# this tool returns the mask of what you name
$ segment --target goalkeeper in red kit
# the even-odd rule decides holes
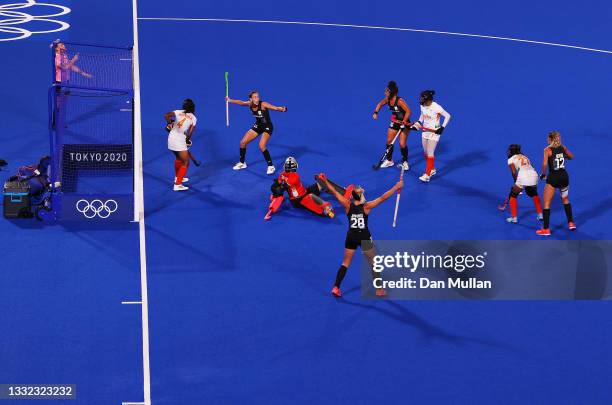
[[[321,191],[325,189],[325,184],[316,178],[317,182],[307,187],[302,184],[300,176],[297,172],[298,164],[294,157],[288,157],[285,161],[283,171],[273,183],[271,187],[272,194],[270,197],[271,202],[267,213],[264,219],[269,220],[272,214],[278,212],[284,200],[284,191],[288,193],[290,202],[294,207],[306,209],[318,215],[334,218],[334,211],[330,203],[323,200],[320,196]],[[338,186],[335,186],[344,194],[346,190]]]

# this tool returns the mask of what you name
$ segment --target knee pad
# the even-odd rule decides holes
[[[514,191],[514,187],[512,187],[509,194],[509,198],[516,198],[520,195],[520,191],[518,192]]]
[[[538,195],[537,186],[527,186],[526,188],[525,186],[525,191],[528,197],[534,197]]]
[[[273,214],[277,212],[280,208],[284,200],[284,196],[277,196],[271,195],[270,197],[270,201],[269,210],[271,214]]]
[[[308,194],[300,200],[300,205],[304,208],[318,215],[326,215],[331,209],[331,204],[322,200],[321,198],[314,194]]]
[[[567,198],[569,194],[569,186],[560,189],[560,193],[562,198]]]

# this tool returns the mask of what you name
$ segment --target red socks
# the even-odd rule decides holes
[[[540,214],[542,213],[542,209],[540,200],[539,196],[535,196],[534,198],[533,196],[533,200],[536,210],[537,213]]]
[[[434,160],[435,158],[433,156],[429,157],[428,155],[426,163],[426,174],[429,175],[430,175],[434,167]]]
[[[177,174],[180,167],[181,167],[182,163],[180,160],[176,159],[174,163],[175,175]]]
[[[517,217],[517,206],[518,208],[517,199],[514,197],[510,197],[509,200],[509,202],[511,210],[511,216],[513,217]]]
[[[176,179],[175,184],[178,185],[182,184],[183,179],[187,172],[187,167],[182,165],[177,169],[176,174]]]

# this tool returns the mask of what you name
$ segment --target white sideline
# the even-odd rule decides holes
[[[135,304],[133,305],[137,304],[140,305],[142,304],[142,301],[122,301],[121,304],[128,305]]]
[[[410,28],[375,26],[364,25],[311,22],[272,20],[233,19],[211,18],[195,18],[161,17],[142,17],[138,20],[161,21],[192,21],[215,22],[251,23],[272,24],[284,24],[295,25],[318,26],[369,29],[424,33],[444,35],[470,37],[476,38],[500,40],[551,46],[574,49],[607,54],[612,54],[612,50],[608,50],[578,46],[551,42],[530,40],[517,38],[494,36],[454,32],[430,30]]]
[[[143,392],[144,402],[128,403],[123,404],[134,404],[151,405],[150,359],[149,350],[148,298],[145,228],[143,174],[142,149],[141,106],[139,60],[139,45],[137,0],[132,0],[133,14],[133,31],[134,41],[133,54],[134,114],[134,182],[135,186],[134,195],[134,220],[139,222],[140,273],[141,291],[142,344],[143,376]]]

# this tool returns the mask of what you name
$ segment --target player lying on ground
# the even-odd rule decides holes
[[[348,218],[349,226],[346,236],[344,254],[342,263],[337,273],[333,289],[331,291],[334,296],[339,297],[342,295],[340,287],[343,280],[355,254],[357,247],[361,247],[363,253],[367,258],[372,267],[376,251],[371,234],[368,227],[368,217],[371,211],[381,203],[391,197],[395,192],[403,187],[403,180],[398,181],[394,186],[379,197],[372,201],[366,201],[363,187],[357,186],[353,188],[349,196],[340,194],[329,181],[324,173],[320,173],[319,177],[344,208]],[[377,296],[386,296],[385,289],[379,288],[375,290]],[[380,275],[373,273],[373,277],[380,277]]]
[[[513,144],[508,147],[507,157],[508,155],[508,164],[513,178],[515,182],[511,189],[508,201],[511,208],[511,216],[505,220],[510,223],[517,223],[517,198],[524,190],[528,196],[532,198],[536,209],[538,221],[543,219],[541,204],[537,189],[538,179],[538,174],[532,166],[528,157],[521,153],[521,146],[517,144]]]
[[[240,142],[240,161],[234,165],[233,170],[239,170],[247,168],[246,159],[246,148],[248,144],[260,135],[259,147],[268,165],[267,170],[268,175],[272,174],[276,171],[271,157],[267,148],[267,144],[273,132],[274,127],[270,117],[269,110],[287,112],[287,107],[277,107],[267,102],[261,101],[258,90],[249,92],[249,101],[234,100],[226,97],[227,102],[243,106],[248,106],[255,120],[252,128],[247,131]]]
[[[373,113],[373,119],[377,120],[380,109],[385,105],[389,106],[392,116],[387,133],[387,151],[386,160],[379,166],[383,169],[394,165],[392,158],[394,147],[394,142],[399,131],[400,146],[402,158],[402,165],[405,170],[409,170],[408,158],[407,139],[410,125],[409,120],[411,114],[411,110],[403,99],[398,94],[399,89],[395,81],[390,81],[385,91],[385,98],[378,103]]]
[[[320,198],[320,194],[322,190],[326,190],[327,185],[321,181],[315,176],[316,183],[309,186],[307,188],[303,186],[299,175],[297,172],[298,164],[294,157],[288,157],[284,164],[284,170],[274,182],[271,187],[272,194],[270,197],[270,203],[268,212],[265,217],[266,221],[270,219],[272,215],[278,212],[284,200],[284,191],[288,193],[290,202],[294,207],[306,209],[318,215],[334,218],[334,212],[330,203]],[[342,193],[346,193],[346,190],[334,184],[334,189]],[[349,193],[352,188],[348,187]]]
[[[543,224],[543,228],[535,232],[540,235],[547,236],[551,234],[549,225],[550,223],[550,205],[556,190],[559,189],[568,223],[568,227],[571,231],[576,229],[574,222],[571,205],[569,199],[569,176],[565,166],[565,159],[571,160],[574,156],[561,142],[561,134],[557,131],[553,131],[548,134],[548,145],[544,150],[541,179],[546,181],[543,197],[544,197]],[[548,176],[545,174],[548,170]]]
[[[424,182],[429,182],[432,176],[436,174],[435,163],[434,165],[435,157],[434,153],[441,135],[451,119],[451,115],[447,112],[437,103],[432,100],[435,94],[435,90],[424,90],[420,96],[420,102],[421,114],[418,120],[413,127],[418,130],[422,128],[422,143],[424,155],[426,159],[426,166],[425,173],[418,178]],[[440,120],[441,115],[444,117],[444,121],[441,125]]]
[[[175,175],[173,191],[184,191],[189,189],[182,184],[190,180],[185,176],[189,167],[190,159],[188,149],[191,144],[191,140],[197,121],[195,114],[195,103],[190,99],[185,99],[181,110],[177,110],[165,113],[164,118],[167,123],[166,130],[169,131],[168,140],[168,149],[174,154],[175,158],[174,165]]]

